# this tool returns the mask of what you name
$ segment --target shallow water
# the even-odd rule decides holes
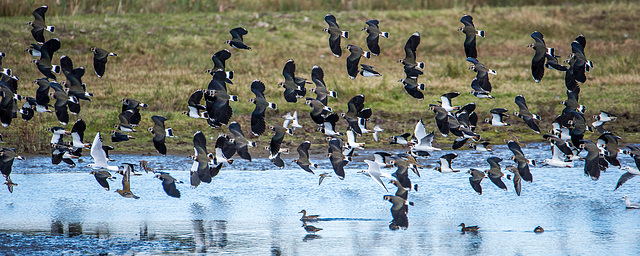
[[[479,195],[473,191],[468,181],[467,168],[489,169],[485,159],[490,156],[511,157],[511,152],[504,146],[494,146],[494,154],[456,151],[460,156],[454,160],[454,167],[463,171],[459,173],[441,174],[428,167],[421,169],[421,177],[410,174],[413,183],[419,184],[419,191],[410,192],[409,198],[416,206],[410,206],[408,216],[410,224],[407,230],[389,230],[391,203],[382,199],[383,195],[395,193],[393,185],[387,183],[388,193],[368,177],[356,172],[365,168],[366,151],[348,165],[346,179],[326,178],[319,187],[317,173],[332,172],[326,156],[311,157],[321,165],[315,176],[304,172],[286,158],[287,168],[279,170],[265,159],[256,159],[251,163],[239,159],[232,165],[224,167],[220,174],[209,184],[204,183],[195,189],[190,188],[188,170],[192,161],[185,157],[173,157],[115,155],[116,163],[148,160],[155,169],[169,172],[176,178],[186,183],[177,185],[183,196],[179,199],[168,197],[162,189],[161,182],[149,174],[131,177],[132,191],[141,198],[137,200],[120,197],[114,190],[121,187],[121,178],[111,182],[111,192],[100,188],[84,162],[71,170],[64,165],[52,166],[48,157],[32,157],[25,161],[15,161],[12,180],[19,184],[11,195],[4,187],[0,192],[0,254],[81,255],[145,255],[185,253],[212,253],[254,255],[437,255],[441,254],[458,255],[636,255],[640,254],[640,210],[626,210],[620,198],[627,193],[635,201],[640,201],[640,178],[631,179],[616,191],[612,190],[623,171],[612,167],[595,182],[583,175],[583,162],[578,162],[574,168],[533,167],[534,183],[523,183],[522,197],[516,195],[511,181],[503,179],[509,190],[504,192],[487,180],[482,180],[483,194]],[[321,221],[307,223],[324,229],[314,235],[303,230],[299,212],[303,209],[322,216]],[[541,161],[550,155],[545,145],[535,144],[523,149],[527,157]],[[462,234],[457,226],[462,222],[481,226],[478,234]],[[449,151],[441,151],[420,163],[436,166],[437,157]],[[633,165],[632,159],[626,155],[618,155],[624,167]],[[535,234],[532,230],[539,225],[546,229],[543,234]],[[506,159],[501,166],[511,163]]]

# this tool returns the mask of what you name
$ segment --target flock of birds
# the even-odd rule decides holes
[[[618,143],[621,138],[606,130],[603,125],[616,119],[616,115],[603,111],[594,117],[595,122],[588,124],[585,118],[586,107],[579,104],[580,84],[587,82],[587,74],[595,65],[585,57],[586,37],[580,34],[571,44],[571,54],[565,65],[559,61],[554,49],[546,46],[541,32],[536,31],[531,34],[534,43],[529,45],[535,51],[531,64],[531,74],[536,83],[542,81],[546,68],[565,73],[566,96],[565,107],[555,120],[550,130],[541,136],[549,141],[552,151],[552,158],[543,160],[545,164],[561,168],[572,167],[576,160],[585,160],[584,173],[595,181],[611,165],[626,170],[617,183],[616,189],[633,177],[640,175],[640,148],[632,146],[623,151]],[[6,128],[19,112],[23,120],[29,120],[37,113],[54,112],[62,126],[69,124],[69,113],[79,115],[82,100],[90,101],[93,96],[82,81],[85,71],[84,67],[75,68],[70,56],[61,56],[59,66],[52,63],[54,53],[61,48],[61,41],[56,38],[45,41],[45,30],[54,33],[54,27],[45,23],[46,5],[34,10],[31,32],[35,41],[26,52],[39,59],[32,60],[44,77],[33,81],[39,86],[33,98],[18,95],[18,79],[10,69],[1,66],[1,61],[5,54],[0,54],[1,81],[0,119]],[[192,187],[211,182],[225,164],[232,164],[234,154],[248,161],[252,160],[249,149],[256,144],[247,140],[239,123],[232,120],[233,114],[230,102],[238,101],[238,97],[228,93],[227,84],[232,84],[234,73],[225,69],[225,62],[231,58],[231,51],[224,49],[212,55],[214,67],[208,71],[213,77],[207,87],[194,91],[187,100],[188,110],[183,113],[190,117],[204,120],[213,128],[228,127],[230,134],[222,134],[216,139],[214,152],[208,150],[205,135],[199,131],[193,135],[194,152],[190,178]],[[311,81],[296,75],[296,65],[292,59],[286,62],[283,69],[283,95],[286,102],[295,103],[301,99],[311,108],[310,115],[319,132],[327,136],[329,160],[338,179],[345,179],[344,167],[350,162],[355,150],[363,149],[365,143],[356,142],[357,137],[370,133],[377,142],[380,125],[370,129],[368,123],[373,111],[365,106],[365,95],[356,95],[347,103],[347,112],[338,115],[328,104],[329,99],[338,95],[326,87],[322,67],[314,66],[311,73]],[[402,153],[376,152],[373,160],[364,160],[369,169],[360,172],[369,176],[386,191],[388,190],[381,177],[389,177],[397,189],[395,195],[385,195],[383,199],[392,203],[392,229],[408,228],[408,192],[419,188],[409,178],[409,170],[419,176],[420,165],[416,159],[429,157],[432,152],[442,150],[434,145],[435,131],[427,132],[423,120],[418,120],[413,132],[391,137],[391,144],[401,144],[409,150]],[[101,133],[97,133],[91,143],[84,143],[85,120],[78,119],[69,131],[63,127],[50,127],[52,164],[66,163],[72,168],[84,149],[89,149],[94,162],[88,165],[100,185],[109,191],[109,181],[114,179],[109,170],[122,175],[122,188],[116,191],[123,197],[139,199],[131,190],[130,179],[138,164],[125,163],[120,166],[108,165],[111,160],[108,153],[113,147],[103,145]],[[459,92],[449,92],[442,95],[439,104],[430,104],[429,109],[435,113],[435,123],[440,134],[445,137],[453,134],[452,150],[460,149],[471,140],[469,147],[479,151],[491,151],[488,144],[474,130],[478,124],[475,102],[456,107],[452,102]],[[274,134],[268,147],[269,160],[282,169],[285,164],[280,156],[289,150],[281,147],[285,136],[303,125],[298,122],[297,111],[286,115],[283,125],[266,126],[265,115],[266,109],[277,109],[277,105],[267,101],[264,95],[266,87],[262,81],[254,80],[249,87],[256,97],[249,100],[256,105],[250,119],[250,131],[255,136],[262,136],[268,128]],[[499,188],[507,190],[503,177],[513,180],[515,193],[521,194],[522,180],[531,183],[534,179],[528,167],[536,162],[525,157],[516,136],[506,143],[513,154],[515,164],[505,168],[513,175],[505,175],[501,166],[502,158],[490,157],[486,160],[491,168],[485,171],[472,168],[468,171],[470,185],[478,194],[482,194],[482,181],[487,177]],[[485,37],[485,32],[476,29],[471,16],[465,14],[460,20],[464,26],[459,29],[466,36],[463,44],[466,57],[476,75],[471,82],[472,94],[479,98],[493,99],[489,76],[498,74],[478,60],[476,37]],[[381,54],[379,37],[389,38],[389,33],[380,31],[378,20],[369,20],[363,30],[369,34],[366,39],[367,51],[356,45],[348,44],[345,49],[351,53],[345,60],[349,78],[381,76],[374,67],[360,63],[361,57],[370,58]],[[423,99],[424,84],[417,82],[425,64],[418,62],[417,51],[421,35],[417,32],[409,36],[404,48],[406,57],[397,61],[403,65],[406,77],[399,81],[412,98]],[[136,139],[129,134],[135,131],[142,118],[139,111],[148,105],[133,99],[123,99],[121,111],[110,137],[113,143]],[[334,15],[329,14],[325,16],[330,51],[339,59],[342,55],[341,38],[349,38],[349,32],[341,30]],[[167,154],[165,139],[174,135],[171,129],[165,127],[166,117],[151,116],[154,126],[147,130],[153,133],[153,145],[162,156]],[[529,111],[524,95],[518,95],[514,101],[520,110],[513,113],[537,134],[543,132],[538,125],[540,117]],[[176,185],[179,181],[166,172],[157,172],[144,160],[138,166],[161,180],[164,191],[171,197],[181,197]],[[0,150],[0,166],[10,193],[16,185],[10,178],[13,159],[23,159],[11,147]],[[117,56],[114,52],[92,47],[94,71],[101,78],[105,73],[108,56]],[[305,141],[297,147],[299,158],[293,161],[308,173],[315,174],[312,168],[318,167],[308,159],[311,142]],[[496,127],[509,126],[507,108],[494,108],[483,122]],[[232,47],[241,50],[250,50],[242,38],[249,32],[241,27],[230,30],[233,39],[225,41]],[[445,173],[458,172],[453,163],[458,154],[450,153],[441,156],[435,170]],[[636,167],[622,167],[617,159],[619,151],[634,157]],[[584,139],[585,131],[592,131],[592,127],[601,134],[595,142]],[[335,128],[342,116],[349,126],[344,134]],[[309,88],[317,97],[308,97],[306,85],[314,83],[316,88]],[[322,172],[319,176],[319,185],[332,174]],[[59,83],[56,76],[61,70],[67,81]],[[627,208],[640,208],[639,204],[632,204],[625,196]],[[316,233],[320,229],[304,224],[305,230]],[[467,227],[462,223],[462,231],[477,231],[477,227]],[[395,173],[387,173],[382,169],[396,167]],[[578,157],[582,151],[587,151],[586,157]],[[56,101],[50,107],[50,96]],[[71,135],[71,141],[62,140]],[[23,100],[24,104],[20,107],[18,102]]]

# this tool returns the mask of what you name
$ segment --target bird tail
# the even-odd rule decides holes
[[[487,73],[495,75],[497,75],[497,72],[495,70],[489,69]]]
[[[52,71],[57,74],[59,74],[61,69],[61,67],[57,65],[52,65]]]
[[[232,101],[238,102],[238,96],[234,95],[230,95],[230,96],[229,100]]]
[[[229,79],[233,79],[234,73],[234,71],[227,71],[226,73],[226,77]]]
[[[555,56],[555,49],[553,48],[547,48],[547,54],[552,55],[550,56]]]
[[[249,141],[248,143],[248,147],[256,147],[256,143],[252,141]]]
[[[55,26],[48,26],[47,25],[46,30],[52,33],[54,32],[55,28]]]
[[[269,102],[269,108],[276,110],[277,110],[277,105],[278,104],[274,103]]]
[[[425,84],[421,83],[418,85],[418,89],[423,90],[425,90]]]
[[[425,65],[423,62],[417,62],[417,67],[421,68],[419,69],[424,69]]]
[[[364,51],[363,54],[364,57],[368,59],[370,59],[371,55],[371,52]]]
[[[345,38],[349,38],[349,32],[347,31],[342,31],[342,32],[341,36]]]
[[[380,35],[385,38],[389,38],[389,33],[387,32],[381,32],[381,34]]]
[[[12,70],[7,68],[3,68],[2,73],[3,73],[8,76],[10,76],[8,77],[12,76]]]
[[[485,37],[485,31],[479,30],[476,31],[476,32],[478,36],[483,37]]]
[[[329,91],[329,96],[336,98],[337,98],[337,92],[333,91]]]
[[[592,61],[588,60],[587,61],[585,67],[585,71],[590,72],[591,68],[593,68],[593,65]]]

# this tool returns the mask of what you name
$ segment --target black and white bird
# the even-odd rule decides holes
[[[304,97],[306,91],[305,87],[304,87],[306,83],[311,83],[304,79],[295,76],[296,67],[295,63],[293,59],[289,59],[285,65],[282,72],[284,78],[284,82],[280,82],[279,85],[285,88],[284,97],[286,101],[292,103],[296,103],[298,98]]]
[[[519,106],[519,111],[514,112],[514,115],[523,119],[527,125],[528,126],[536,133],[540,133],[540,129],[537,123],[540,119],[540,117],[536,114],[532,114],[529,110],[525,99],[522,95],[518,95],[515,99],[515,103]]]
[[[121,112],[124,112],[128,110],[132,110],[133,114],[129,118],[129,122],[131,126],[138,126],[141,120],[140,109],[141,108],[146,108],[149,106],[148,105],[144,103],[134,99],[128,98],[123,98],[122,101]]]
[[[181,194],[179,190],[177,189],[176,184],[177,183],[181,183],[183,182],[177,180],[168,173],[164,172],[158,172],[155,177],[161,180],[162,182],[163,189],[167,195],[172,196],[170,197],[180,198]]]
[[[458,155],[454,153],[450,153],[443,155],[439,158],[439,162],[440,166],[434,168],[434,170],[444,173],[458,172],[461,170],[456,170],[452,168],[452,160],[456,158]]]
[[[405,58],[398,61],[399,62],[406,66],[404,67],[417,68],[424,69],[425,66],[423,62],[417,62],[417,48],[420,43],[420,35],[417,31],[410,36],[410,37],[405,44],[404,48],[405,54]]]
[[[122,132],[116,130],[112,130],[111,133],[112,133],[111,137],[111,141],[114,142],[121,142],[128,141],[132,139],[136,139],[136,138],[132,136]]]
[[[360,94],[353,97],[347,104],[348,109],[346,113],[341,113],[342,117],[346,120],[349,125],[349,128],[353,130],[358,136],[371,131],[362,128],[365,127],[359,124],[367,120],[372,116],[372,110],[369,108],[364,108],[364,104],[365,96]]]
[[[58,120],[62,125],[66,125],[69,121],[69,117],[68,104],[70,102],[74,103],[78,103],[75,97],[71,97],[66,93],[61,84],[55,82],[51,82],[49,86],[54,90],[51,94],[55,100],[54,107],[56,116]]]
[[[379,39],[380,37],[381,36],[385,38],[389,38],[389,33],[380,31],[379,26],[379,21],[374,19],[366,22],[368,26],[363,28],[362,30],[367,32],[368,34],[367,39],[366,37],[367,46],[370,51],[373,55],[378,56],[380,53]]]
[[[410,146],[410,150],[412,154],[419,156],[429,156],[429,152],[440,151],[441,149],[433,146],[433,140],[435,136],[433,131],[427,134],[426,129],[421,119],[416,124],[414,131],[414,136],[416,140],[414,144]]]
[[[547,48],[542,33],[538,31],[534,31],[531,35],[535,42],[527,47],[534,48],[535,53],[532,59],[531,70],[533,78],[536,83],[540,82],[544,75],[545,63],[547,59],[547,55],[551,56],[555,56],[554,48]]]
[[[105,75],[106,68],[106,64],[109,56],[118,56],[116,53],[96,47],[92,47],[91,50],[94,54],[93,61],[94,70],[97,76],[100,78]]]
[[[102,187],[106,190],[108,191],[110,188],[110,186],[108,180],[115,180],[115,177],[112,177],[112,176],[109,172],[104,170],[97,171],[93,170],[95,171],[90,172],[90,174],[93,174],[96,180],[100,185]]]
[[[585,176],[589,176],[593,180],[598,180],[601,174],[601,172],[606,170],[607,166],[603,156],[600,154],[600,150],[594,142],[587,140],[582,140],[579,147],[588,152],[587,156],[583,159],[585,160],[584,171]]]
[[[429,109],[433,111],[435,114],[435,118],[437,127],[441,134],[445,137],[447,137],[450,131],[449,120],[450,119],[455,119],[455,117],[440,106],[438,105],[430,104]]]
[[[473,189],[480,195],[482,194],[482,189],[481,182],[486,176],[487,178],[486,174],[479,170],[473,168],[469,168],[471,169],[466,173],[471,174],[471,177],[469,177],[469,181]]]
[[[640,164],[640,155],[637,154],[640,153],[640,152],[637,148],[632,146],[630,152],[637,152],[635,153],[630,153],[634,159],[635,165],[637,167],[633,167],[627,166],[622,168],[622,170],[626,171],[625,173],[621,175],[617,182],[616,187],[614,190],[616,190],[626,182],[630,179],[636,176],[640,176],[640,170],[639,172]]]
[[[375,70],[375,67],[369,65],[361,64],[360,63],[361,68],[358,73],[364,77],[373,77],[382,76],[379,72]]]
[[[45,15],[49,7],[45,5],[39,7],[35,9],[32,13],[34,20],[27,23],[27,24],[32,26],[31,33],[34,39],[35,40],[40,43],[45,43],[44,32],[45,30],[52,33],[56,30],[54,26],[47,26],[45,20]]]
[[[472,81],[471,86],[474,91],[484,91],[488,93],[492,92],[492,87],[489,81],[489,74],[497,75],[497,72],[493,70],[488,68],[482,63],[475,58],[470,57],[465,60],[474,64],[468,69],[471,69],[477,73],[476,76]],[[476,97],[480,97],[477,94]]]
[[[264,118],[266,109],[269,108],[277,110],[277,104],[273,103],[267,101],[264,95],[265,87],[264,83],[259,80],[254,80],[251,85],[251,90],[254,94],[256,98],[251,98],[249,101],[255,104],[255,108],[251,115],[251,130],[254,135],[259,136],[265,132],[266,128],[266,124]]]
[[[232,29],[229,33],[231,34],[232,38],[231,40],[227,40],[224,42],[228,44],[232,47],[238,49],[249,50],[252,48],[248,46],[243,42],[243,36],[248,34],[248,32],[245,28],[239,27],[236,28]]]
[[[38,70],[47,78],[51,79],[55,81],[57,78],[55,74],[59,74],[61,71],[61,66],[52,64],[53,55],[56,51],[60,49],[60,41],[56,38],[49,40],[41,46],[37,45],[32,45],[32,48],[26,50],[31,52],[33,56],[38,56],[41,58],[30,61],[35,64]]]
[[[501,168],[499,164],[502,160],[502,158],[498,157],[491,157],[487,159],[487,161],[490,165],[490,169],[486,171],[485,172],[491,181],[499,188],[506,191],[507,189],[506,185],[504,183],[501,178],[505,176],[503,172],[502,174]]]
[[[112,171],[117,171],[119,166],[112,166],[108,165],[107,160],[108,162],[108,157],[106,152],[103,148],[102,140],[100,136],[100,132],[98,132],[95,137],[91,146],[90,154],[95,162],[87,165],[89,167],[95,169],[106,169]]]
[[[152,140],[155,148],[162,155],[166,155],[167,151],[167,148],[165,144],[165,139],[168,133],[171,137],[171,128],[167,129],[164,122],[167,121],[167,118],[160,116],[155,115],[151,117],[154,124],[154,126],[149,128],[148,131],[155,135]]]
[[[311,120],[312,119],[316,124],[321,125],[325,122],[325,118],[332,110],[333,109],[327,106],[326,106],[320,101],[316,99],[311,98],[307,98],[305,102],[305,104],[313,108],[312,109],[310,113]]]
[[[407,215],[408,211],[409,202],[401,197],[389,195],[386,195],[382,198],[392,203],[391,211],[393,219],[389,225],[390,229],[399,229],[397,228],[407,229],[409,224]]]
[[[571,43],[572,53],[570,56],[571,60],[571,65],[569,69],[572,71],[572,75],[576,82],[581,83],[586,82],[586,76],[585,72],[589,72],[593,67],[593,63],[587,59],[585,55],[584,50],[586,46],[586,39],[584,35],[580,35]]]
[[[247,140],[241,128],[240,124],[235,121],[229,124],[228,128],[232,136],[232,141],[235,147],[237,154],[243,159],[250,161],[252,160],[251,156],[248,150],[249,147],[255,147],[255,143]]]
[[[476,143],[471,143],[469,146],[469,148],[471,148],[479,152],[491,152],[492,150],[489,146],[490,143],[487,141],[482,141],[484,142]]]
[[[281,126],[271,126],[270,129],[275,132],[270,142],[270,145],[266,147],[270,153],[269,159],[273,161],[278,161],[278,162],[282,161],[279,154],[283,152],[288,153],[288,149],[280,148],[286,134],[292,135],[291,129],[288,129]],[[277,163],[273,163],[279,167]]]
[[[452,93],[447,93],[440,96],[440,100],[441,107],[445,109],[446,111],[450,112],[454,110],[459,110],[460,108],[460,106],[453,106],[451,100],[456,97],[460,95],[460,92],[450,92]]]
[[[490,110],[490,112],[492,116],[492,118],[485,119],[485,121],[484,122],[489,124],[493,126],[510,126],[510,124],[505,122],[502,118],[507,118],[510,116],[507,114],[508,110],[504,108],[495,108]]]
[[[42,78],[32,81],[38,85],[38,89],[36,91],[36,105],[35,109],[37,113],[54,112],[50,110],[48,110],[50,101],[49,94],[50,82],[45,78]]]
[[[203,98],[204,92],[206,90],[200,89],[192,93],[188,100],[188,111],[184,111],[183,114],[187,115],[192,118],[205,118],[205,119],[209,117],[207,112],[206,111],[206,107],[200,103]]]
[[[465,34],[464,48],[466,57],[469,58],[477,58],[476,40],[476,36],[485,37],[485,32],[481,30],[476,30],[474,25],[472,16],[468,15],[464,15],[460,20],[464,25],[464,27],[459,27],[461,28],[457,29]]]
[[[229,135],[224,134],[220,134],[216,140],[215,147],[214,164],[219,164],[224,163],[233,164],[234,160],[231,159],[236,152],[235,144],[230,140],[233,140],[227,136]]]
[[[364,173],[371,177],[374,182],[382,187],[385,191],[389,191],[388,190],[385,185],[381,178],[384,174],[382,172],[380,168],[380,165],[374,162],[375,161],[367,160],[365,158],[364,162],[368,165],[368,168]]]
[[[339,57],[342,55],[341,41],[341,37],[348,38],[350,33],[347,31],[342,31],[337,23],[335,16],[329,14],[325,15],[325,20],[329,27],[322,30],[330,34],[329,41],[329,46],[334,56]]]
[[[131,117],[135,114],[134,110],[129,109],[120,113],[118,116],[119,124],[117,124],[113,127],[125,132],[136,132],[136,131],[130,121]]]
[[[60,60],[60,65],[62,72],[65,76],[67,80],[64,84],[68,91],[68,95],[82,100],[91,101],[92,93],[87,92],[86,88],[86,84],[82,83],[82,78],[85,72],[84,67],[73,68],[73,63],[70,57],[63,55]]]
[[[508,148],[511,150],[514,155],[512,158],[517,165],[518,172],[523,179],[528,182],[532,182],[533,178],[529,168],[529,164],[535,165],[535,161],[526,158],[518,142],[511,140],[507,144]]]
[[[594,115],[593,117],[596,121],[592,123],[592,125],[598,132],[603,133],[606,131],[603,126],[606,122],[615,121],[618,117],[615,115],[601,110],[599,115]]]
[[[324,121],[321,127],[317,129],[327,136],[341,136],[344,135],[340,132],[336,131],[336,125],[339,120],[339,117],[337,113],[331,113],[325,117]]]
[[[604,151],[603,155],[606,161],[611,165],[616,167],[621,168],[621,164],[617,158],[618,153],[622,150],[619,149],[618,140],[623,139],[619,136],[617,136],[610,132],[605,132],[598,138],[596,143],[598,147]]]
[[[84,133],[86,129],[86,124],[84,120],[80,119],[78,119],[74,124],[72,127],[71,132],[72,141],[70,144],[70,153],[74,155],[75,156],[80,157],[82,152],[82,149],[86,148],[90,148],[92,146],[89,144],[85,144],[84,141]]]
[[[283,116],[284,119],[282,127],[289,128],[289,124],[291,124],[291,128],[294,130],[301,128],[303,128],[303,127],[299,122],[297,111],[292,112],[294,113],[289,112]]]
[[[359,72],[359,67],[360,57],[364,57],[368,59],[370,58],[371,53],[363,50],[361,47],[349,44],[350,45],[347,45],[346,49],[350,51],[350,55],[347,57],[346,62],[347,73],[351,79],[355,79],[357,75]],[[374,73],[368,72],[369,73],[373,74]],[[371,68],[371,71],[376,72],[372,70]]]
[[[225,71],[226,77],[226,82],[228,83],[232,83],[230,79],[233,79],[234,71],[226,71],[226,60],[227,60],[231,57],[231,53],[228,49],[224,49],[217,52],[212,55],[212,61],[214,65],[213,69],[211,69],[207,70],[207,72],[213,75],[214,72],[221,69],[221,70]]]
[[[206,138],[202,132],[199,131],[194,134],[193,140],[194,150],[194,155],[193,157],[194,161],[191,167],[191,184],[193,187],[197,187],[201,181],[207,183],[211,182],[212,177],[210,171],[211,165],[214,160],[214,156],[207,151],[206,142]]]
[[[311,77],[312,81],[316,86],[316,88],[312,88],[309,90],[313,92],[317,95],[316,99],[320,101],[325,105],[329,104],[328,103],[328,97],[332,97],[337,98],[337,92],[328,90],[324,81],[324,74],[323,69],[316,65],[312,68]]]
[[[329,142],[329,159],[336,175],[342,180],[345,178],[344,166],[350,162],[349,158],[344,155],[342,151],[344,147],[344,143],[341,139],[337,138],[332,138]]]
[[[58,144],[62,144],[62,136],[64,135],[68,135],[72,134],[68,131],[63,128],[65,127],[50,127],[46,129],[51,132],[52,132],[52,137],[50,143],[51,145]]]
[[[311,167],[317,168],[317,164],[312,164],[309,159],[309,150],[311,145],[311,141],[305,141],[298,146],[297,151],[299,155],[299,159],[294,159],[293,162],[294,162],[304,170],[309,173],[314,174],[314,173],[311,169]]]

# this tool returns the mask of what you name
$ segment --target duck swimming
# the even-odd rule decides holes
[[[319,216],[320,215],[307,215],[306,209],[305,211],[304,209],[299,212],[300,213],[304,214],[303,215],[300,220],[305,221],[309,221],[318,220]]]
[[[462,223],[458,226],[461,227],[461,232],[465,233],[466,232],[472,232],[477,233],[479,228],[478,226],[466,226],[465,223]]]

